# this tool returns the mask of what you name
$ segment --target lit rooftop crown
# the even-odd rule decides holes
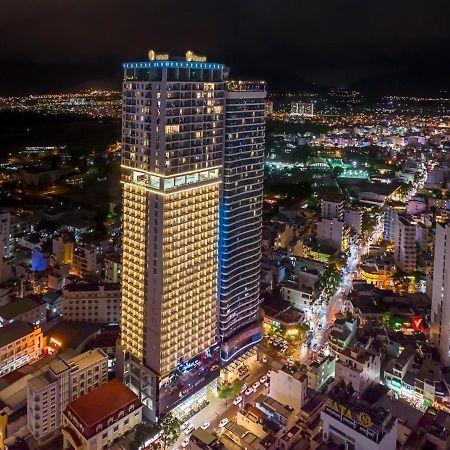
[[[174,57],[170,58],[170,55],[167,53],[157,53],[153,50],[148,51],[148,57],[150,61],[166,61],[172,59],[173,60],[182,60],[182,57]],[[185,55],[184,60],[188,62],[206,62],[207,60],[206,56],[197,55],[190,50],[188,50]]]

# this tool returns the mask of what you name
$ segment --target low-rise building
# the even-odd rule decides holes
[[[108,376],[108,357],[102,350],[95,349],[76,356],[68,357],[58,357],[50,363],[48,370],[28,381],[27,404],[27,422],[30,432],[40,444],[47,442],[59,434],[63,419],[62,415],[68,403],[73,400],[81,397],[107,382]]]
[[[268,418],[267,414],[266,414],[261,410],[249,403],[247,403],[244,407],[238,411],[236,418],[237,424],[244,427],[257,436],[262,439],[267,435],[267,431],[264,429],[265,423]]]
[[[384,450],[396,448],[397,428],[397,419],[385,407],[377,406],[374,402],[366,401],[356,396],[353,390],[339,383],[330,392],[324,408],[321,413],[323,429],[323,438],[324,442],[346,448],[370,450]]]
[[[298,281],[285,281],[280,284],[281,292],[283,299],[292,303],[296,307],[303,311],[311,311],[312,306],[317,296],[314,288],[302,284],[299,279]]]
[[[346,348],[347,348],[356,333],[357,327],[357,321],[354,319],[337,319],[333,324],[332,330],[331,330],[328,341],[330,350],[332,354],[336,355]]]
[[[320,391],[326,384],[330,379],[335,377],[335,369],[336,359],[330,355],[325,357],[320,360],[314,361],[309,365],[307,373],[308,379],[308,387],[316,391]]]
[[[342,251],[346,251],[348,247],[350,234],[349,232],[350,230],[348,226],[343,222],[336,219],[323,219],[318,222],[317,227],[317,241],[323,244],[333,246],[337,250]]]
[[[336,380],[344,380],[346,384],[350,384],[355,391],[359,393],[363,392],[369,385],[380,381],[380,375],[381,359],[380,354],[369,351],[356,345],[345,348],[337,354],[335,370],[335,376]]]
[[[13,300],[5,305],[0,307],[0,327],[4,326],[15,321],[21,321],[30,323],[34,325],[42,324],[46,322],[46,306],[45,302],[35,295],[25,297]]]
[[[344,223],[353,230],[356,234],[361,234],[362,230],[362,214],[360,211],[352,210],[345,210],[344,213]]]
[[[52,244],[52,251],[58,264],[71,264],[73,259],[74,243],[70,237],[66,235],[62,235],[58,237],[53,239]]]
[[[120,283],[104,283],[100,284],[94,283],[74,283],[66,286],[63,291],[63,319],[69,321],[95,322],[102,323],[119,323],[120,311]]]
[[[394,269],[393,265],[387,261],[377,260],[372,261],[368,261],[362,264],[360,269],[361,277],[366,282],[375,286],[380,289],[392,289],[393,285],[393,277]]]
[[[343,209],[344,205],[344,198],[342,194],[330,192],[323,197],[321,201],[321,219],[335,219],[342,220],[344,217],[344,213]]]
[[[64,412],[62,429],[64,441],[63,448],[68,448],[69,445],[76,449],[83,450],[100,450],[110,447],[113,442],[142,422],[142,404],[136,394],[118,380],[113,379],[84,396],[70,402]]]
[[[119,283],[121,279],[121,262],[120,255],[116,254],[110,254],[104,257],[104,281],[110,283]]]
[[[43,335],[40,326],[34,326],[29,323],[21,321],[15,321],[3,327],[0,331],[0,377],[38,358],[42,352],[42,346]]]
[[[295,366],[283,366],[279,371],[272,371],[270,381],[270,389],[269,393],[270,397],[283,404],[288,405],[298,411],[303,407],[306,397],[306,391],[308,384],[308,379],[306,371],[304,368]]]
[[[286,431],[294,425],[298,411],[288,404],[284,404],[267,395],[261,394],[255,399],[255,406],[266,414],[270,420],[274,421],[280,426],[282,430]]]
[[[97,255],[97,250],[95,246],[89,245],[83,245],[76,248],[73,253],[73,257],[71,273],[80,277],[85,278],[87,274],[98,274]]]

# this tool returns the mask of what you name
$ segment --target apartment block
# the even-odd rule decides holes
[[[107,382],[108,376],[108,356],[101,349],[95,349],[73,357],[65,359],[58,357],[51,362],[47,371],[33,378],[28,381],[27,402],[27,422],[30,432],[40,444],[52,439],[59,433],[62,422],[62,415],[68,403],[88,393]]]
[[[15,321],[1,328],[0,333],[0,377],[22,366],[35,360],[41,356],[43,335],[40,327],[21,321]]]
[[[414,271],[416,267],[416,244],[415,240],[416,236],[416,224],[404,215],[396,215],[394,224],[394,260],[401,270],[408,272]]]
[[[78,246],[74,251],[73,254],[71,273],[80,277],[85,278],[87,274],[98,274],[97,255],[97,249],[95,246],[87,245]]]
[[[74,283],[66,286],[63,291],[63,320],[72,321],[106,323],[119,323],[120,319],[120,283]]]

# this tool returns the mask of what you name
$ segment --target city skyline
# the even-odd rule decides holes
[[[62,7],[57,1],[51,0],[39,6],[39,13],[46,17],[46,26],[42,28],[35,18],[38,12],[33,4],[24,9],[15,2],[6,2],[0,22],[0,38],[5,44],[0,51],[3,68],[0,78],[0,96],[15,92],[21,94],[53,91],[56,84],[66,91],[90,87],[117,88],[120,84],[120,64],[123,60],[137,58],[151,47],[180,54],[189,47],[216,60],[226,61],[234,70],[233,76],[267,80],[272,87],[283,90],[318,86],[356,86],[395,94],[401,91],[412,94],[446,89],[445,80],[450,68],[446,56],[450,38],[445,18],[450,14],[448,2],[433,2],[423,7],[420,1],[390,3],[384,0],[371,7],[358,1],[308,3],[294,2],[278,7],[267,1],[229,2],[219,7],[201,8],[178,1],[170,6],[161,1],[149,3],[141,0],[133,7],[123,8],[118,0],[88,4],[71,2]],[[175,32],[164,25],[175,21],[178,25]],[[234,33],[227,33],[231,26]],[[122,33],[128,36],[122,40]]]
[[[0,21],[1,57],[0,95],[0,450],[332,450],[450,449],[450,267],[447,263],[450,228],[450,68],[446,52],[450,39],[446,5],[380,1],[372,6],[351,0],[307,3],[232,0],[222,5],[179,2],[66,1],[48,0],[39,6],[6,2]]]

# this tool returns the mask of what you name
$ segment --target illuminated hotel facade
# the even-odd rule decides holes
[[[169,59],[168,55],[156,55],[150,51],[148,62],[124,63],[122,138],[123,224],[121,346],[123,353],[123,381],[140,396],[150,418],[158,417],[217,378],[219,374],[219,353],[216,328],[218,223],[224,139],[224,65],[208,63],[188,52],[185,59]]]
[[[265,128],[264,113],[265,109],[266,87],[265,82],[227,81],[225,85],[225,143],[223,165],[223,181],[220,211],[219,258],[219,290],[218,329],[221,342],[221,366],[226,366],[244,353],[251,351],[262,338],[262,321],[259,313],[260,297],[261,230],[263,195]]]
[[[124,64],[121,175],[123,190],[122,294],[121,307],[121,357],[118,362],[124,383],[137,393],[145,406],[145,415],[153,419],[175,408],[179,418],[188,408],[188,403],[207,390],[214,387],[220,371],[220,339],[225,337],[225,322],[230,323],[230,334],[242,326],[256,323],[259,304],[259,262],[261,217],[263,151],[260,134],[264,132],[263,122],[265,89],[263,84],[258,85],[259,93],[253,96],[225,81],[228,72],[224,65],[208,62],[188,51],[185,58],[175,58],[149,51],[149,61]],[[234,282],[240,280],[232,273],[219,268],[219,229],[224,237],[218,220],[228,220],[230,216],[221,212],[240,203],[250,206],[252,220],[248,219],[241,253],[251,247],[256,262],[252,266],[252,283],[243,283],[244,301],[239,295],[239,306],[218,301],[220,286],[228,280]],[[245,115],[238,120],[245,126],[236,128],[225,119],[235,115],[226,112],[228,105],[237,115],[242,108]],[[238,186],[235,204],[227,184],[228,176]],[[242,180],[245,176],[257,181],[255,190],[249,190]],[[244,314],[244,320],[229,320],[231,315]],[[230,160],[225,157],[228,148],[236,154]],[[249,155],[237,159],[239,151]],[[236,171],[240,171],[239,179],[234,179]],[[220,243],[222,257],[225,247]],[[256,237],[250,240],[252,230]],[[222,201],[228,206],[220,208]]]

